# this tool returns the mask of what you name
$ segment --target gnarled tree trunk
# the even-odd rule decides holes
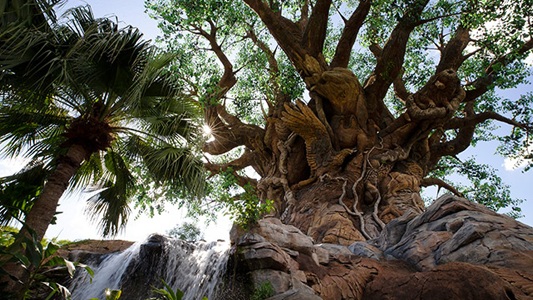
[[[399,218],[413,218],[426,212],[419,190],[425,185],[438,185],[460,195],[454,188],[437,179],[427,177],[442,158],[458,155],[470,145],[477,125],[491,119],[500,121],[528,131],[530,127],[490,111],[479,112],[478,101],[494,82],[496,71],[491,64],[466,92],[457,73],[468,56],[464,54],[471,39],[470,29],[458,24],[439,45],[440,59],[432,76],[422,83],[417,91],[409,92],[402,78],[404,60],[410,36],[414,29],[424,23],[423,13],[430,0],[407,2],[384,45],[372,44],[370,49],[376,60],[375,68],[366,80],[360,81],[348,67],[349,58],[360,28],[369,13],[373,1],[360,1],[349,18],[343,19],[344,26],[333,56],[327,61],[323,54],[332,0],[303,1],[298,21],[289,20],[275,5],[277,1],[243,0],[259,17],[305,83],[310,98],[306,101],[291,99],[275,80],[271,81],[274,97],[269,98],[264,127],[247,124],[228,112],[223,104],[207,106],[205,112],[206,123],[212,128],[214,139],[204,146],[204,151],[213,155],[224,154],[241,145],[245,150],[241,157],[225,164],[205,164],[212,173],[232,170],[240,185],[253,185],[261,200],[273,200],[275,204],[274,219],[277,226],[287,228],[289,232],[300,231],[316,244],[327,244],[327,252],[300,245],[287,249],[299,252],[283,251],[286,247],[263,239],[261,229],[258,237],[235,238],[236,244],[270,258],[258,266],[277,266],[276,272],[290,272],[292,280],[296,278],[327,299],[362,299],[366,288],[374,291],[368,297],[388,296],[376,292],[380,288],[366,285],[383,268],[405,270],[392,276],[433,276],[426,274],[413,274],[409,262],[386,262],[353,261],[342,247],[362,241],[366,252],[371,252],[368,242],[387,235],[391,231],[401,231],[412,225],[398,222]],[[233,66],[218,42],[216,22],[210,20],[210,30],[201,30],[197,33],[206,38],[224,67],[224,73],[210,103],[224,103],[223,97],[237,82]],[[268,58],[268,70],[274,79],[279,75],[275,52],[257,38],[252,27],[247,35]],[[436,267],[436,273],[458,274],[471,271],[481,278],[486,271],[460,264],[446,267]],[[393,90],[397,101],[406,108],[398,115],[393,115],[387,106],[385,98],[389,90]],[[451,223],[434,231],[436,236],[446,237],[455,234],[457,224]],[[258,181],[236,172],[250,166],[260,175]],[[533,48],[533,43],[530,39],[514,50],[521,55]],[[511,62],[511,56],[504,55],[493,64],[504,65]],[[350,292],[340,295],[334,288],[342,284]],[[503,299],[514,294],[499,290],[494,294]],[[387,244],[379,246],[383,253],[374,256],[387,256]],[[436,248],[440,243],[438,239],[429,240]],[[526,287],[520,290],[526,295],[532,295]],[[475,230],[470,239],[483,234]],[[291,299],[289,294],[278,299]],[[338,255],[332,263],[330,255]],[[255,269],[253,259],[249,268]],[[531,240],[526,248],[531,251]],[[276,278],[287,276],[277,273]],[[438,283],[438,276],[431,279]],[[409,245],[417,247],[416,241]]]

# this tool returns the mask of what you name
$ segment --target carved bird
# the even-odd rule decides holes
[[[292,104],[285,104],[285,110],[281,115],[281,119],[288,128],[303,138],[306,146],[306,158],[311,170],[311,177],[319,177],[329,171],[333,171],[336,167],[340,167],[343,163],[345,158],[349,155],[353,153],[353,149],[344,149],[340,151],[334,151],[330,137],[325,126],[308,106],[298,99],[296,105]]]
[[[327,167],[330,161],[333,150],[332,144],[326,128],[314,113],[304,102],[297,100],[296,105],[292,104],[285,104],[285,110],[281,115],[281,119],[289,129],[301,136],[304,140],[306,147],[306,158],[311,170],[311,175],[319,176],[325,172],[325,170],[320,170]]]

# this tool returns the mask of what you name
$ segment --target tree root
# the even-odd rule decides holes
[[[370,239],[370,237],[366,231],[365,228],[365,222],[362,213],[356,208],[357,200],[358,196],[354,193],[355,197],[354,211],[350,210],[343,201],[344,196],[345,198],[346,192],[346,188],[348,181],[346,178],[338,177],[333,178],[327,174],[325,174],[320,177],[321,182],[324,178],[328,177],[331,179],[336,180],[340,180],[344,181],[342,189],[342,193],[338,200],[339,205],[341,205],[346,211],[349,215],[356,216],[359,218],[360,222],[360,231],[362,234],[366,239]]]

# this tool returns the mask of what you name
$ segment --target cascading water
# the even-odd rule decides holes
[[[152,235],[144,243],[136,243],[121,253],[111,254],[102,259],[100,263],[94,262],[86,262],[94,271],[94,277],[91,284],[88,274],[84,271],[76,275],[70,287],[73,300],[85,300],[93,298],[105,299],[104,292],[106,288],[113,289],[119,289],[123,292],[120,299],[145,300],[153,296],[152,290],[163,286],[162,279],[174,290],[179,289],[184,292],[183,300],[192,300],[201,299],[204,295],[210,299],[216,299],[217,288],[221,285],[220,281],[225,272],[228,257],[229,243],[223,242],[202,242],[190,243],[179,240],[172,240],[159,235]]]

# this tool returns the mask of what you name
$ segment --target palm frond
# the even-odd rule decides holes
[[[5,143],[6,146],[0,150],[0,154],[7,157],[14,157],[19,155],[28,156],[33,156],[37,153],[42,152],[49,147],[59,147],[63,130],[70,120],[65,111],[56,107],[47,107],[39,110],[28,105],[17,105],[11,106],[7,105],[0,105],[0,143]]]
[[[98,193],[89,199],[86,211],[94,220],[98,220],[101,232],[105,236],[115,235],[123,229],[128,219],[129,214],[131,210],[128,204],[134,190],[134,178],[129,171],[128,166],[119,154],[111,151],[104,156],[104,163],[108,172],[111,176],[103,182]]]
[[[103,161],[103,157],[105,153],[99,152],[94,153],[80,165],[79,171],[75,174],[71,181],[70,189],[77,191],[85,191],[96,190],[101,187],[94,187],[95,183],[101,182],[105,182],[104,178],[106,172],[105,167]]]
[[[150,176],[155,180],[159,182],[171,182],[175,188],[183,190],[184,194],[194,198],[198,198],[203,196],[205,187],[205,173],[201,161],[194,155],[190,149],[173,147],[167,144],[161,145],[150,145],[141,150],[144,152],[142,156],[144,164],[150,172]]]
[[[22,216],[29,211],[33,203],[40,193],[45,181],[51,170],[50,167],[41,161],[31,161],[20,171],[13,175],[0,178],[0,225],[6,225],[15,219],[23,219]]]

